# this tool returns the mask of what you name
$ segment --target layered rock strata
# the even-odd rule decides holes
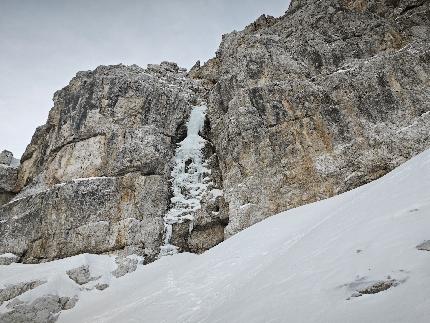
[[[197,66],[190,72],[194,78],[203,79],[211,86],[208,103],[211,129],[210,137],[218,154],[229,216],[229,223],[226,229],[227,237],[275,213],[332,196],[369,182],[385,174],[417,153],[429,147],[430,105],[430,2],[421,0],[399,1],[336,0],[322,1],[293,0],[287,13],[279,18],[263,16],[242,31],[225,35],[216,56],[202,67]]]
[[[63,89],[54,94],[54,104],[46,124],[38,128],[22,157],[15,187],[20,192],[15,198],[0,209],[0,253],[9,252],[17,255],[25,262],[36,262],[66,257],[81,253],[102,253],[118,251],[143,255],[150,261],[157,256],[163,239],[164,225],[163,218],[169,208],[172,193],[170,180],[171,166],[177,145],[186,135],[186,124],[192,107],[201,103],[203,93],[198,81],[186,78],[186,72],[175,64],[166,62],[159,65],[151,65],[145,70],[136,66],[102,66],[93,71],[81,72]],[[188,243],[190,236],[188,230],[177,230],[176,235],[184,239],[180,250],[189,250]],[[195,251],[199,252],[208,248],[207,242],[203,241]],[[207,159],[214,156],[212,151]],[[201,228],[203,232],[211,229]]]

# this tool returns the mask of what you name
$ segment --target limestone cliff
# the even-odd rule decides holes
[[[186,135],[186,123],[192,107],[201,103],[204,97],[199,82],[186,78],[186,72],[175,64],[165,62],[160,65],[151,65],[145,70],[135,66],[101,66],[93,71],[78,73],[69,85],[54,94],[54,106],[50,112],[47,123],[37,129],[21,160],[15,191],[21,191],[14,199],[0,209],[1,222],[0,227],[0,253],[9,252],[19,255],[25,263],[60,258],[86,252],[101,253],[116,251],[145,255],[150,262],[159,252],[164,232],[163,217],[168,210],[171,196],[170,173],[176,146]],[[223,225],[210,238],[200,242],[188,237],[188,229],[177,230],[173,242],[184,250],[191,249],[196,252],[206,249],[223,240]],[[215,170],[212,176],[212,188],[218,185]],[[207,155],[208,163],[215,159],[209,148]],[[200,230],[196,224],[194,236]],[[200,229],[204,233],[213,227]]]
[[[172,185],[175,156],[179,145],[187,136],[187,124],[193,107],[207,105],[207,118],[199,134],[204,140],[202,158],[208,170],[208,188],[198,201],[200,207],[173,225],[171,243],[181,251],[202,252],[235,233],[275,213],[338,194],[378,178],[430,145],[430,2],[421,0],[397,1],[336,0],[320,1],[294,0],[285,15],[278,18],[263,16],[242,31],[225,35],[215,57],[202,66],[198,64],[188,73],[173,63],[166,62],[143,69],[136,66],[102,66],[93,71],[78,73],[68,86],[54,94],[54,104],[46,124],[38,128],[21,160],[21,164],[2,203],[12,201],[0,207],[0,252],[16,253],[24,262],[35,262],[64,257],[85,252],[98,253],[115,252],[138,253],[150,261],[158,255],[166,234],[166,216],[174,205]],[[193,161],[183,160],[186,173]],[[5,181],[0,177],[2,188]]]
[[[329,0],[325,1],[295,0],[285,15],[279,18],[262,16],[244,30],[225,35],[216,56],[201,68],[195,68],[191,73],[192,77],[205,79],[211,87],[209,96],[211,139],[219,156],[226,200],[229,208],[229,223],[226,230],[227,237],[271,215],[286,209],[329,197],[374,180],[429,146],[430,104],[430,1],[405,1]]]
[[[18,172],[19,161],[14,158],[12,152],[5,150],[0,153],[0,206],[10,201],[14,197],[15,193],[15,188],[17,180]]]

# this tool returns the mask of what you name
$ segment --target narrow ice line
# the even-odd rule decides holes
[[[207,141],[198,134],[203,130],[207,107],[203,105],[194,107],[191,112],[187,125],[187,135],[185,139],[179,143],[175,153],[174,166],[171,173],[173,196],[171,199],[171,208],[164,217],[164,223],[165,235],[164,242],[160,252],[161,256],[174,254],[178,251],[177,247],[171,244],[173,224],[177,223],[181,223],[185,220],[194,220],[193,213],[201,208],[201,201],[202,197],[207,190],[210,183],[210,170],[204,160],[202,151]]]

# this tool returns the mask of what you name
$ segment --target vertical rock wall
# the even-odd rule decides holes
[[[275,213],[332,196],[366,183],[383,175],[412,156],[430,146],[429,130],[430,122],[430,3],[426,1],[387,1],[345,0],[317,1],[295,0],[285,16],[278,18],[263,16],[243,30],[225,35],[216,56],[200,68],[196,66],[191,73],[192,77],[205,80],[211,86],[208,115],[211,123],[211,139],[219,156],[229,216],[226,237],[231,235]]]
[[[166,62],[159,65],[151,65],[145,70],[136,66],[102,66],[93,71],[81,72],[63,89],[54,94],[54,104],[46,124],[38,128],[21,160],[22,164],[19,171],[14,167],[15,180],[10,188],[20,192],[13,200],[0,209],[0,252],[12,252],[21,257],[22,261],[33,262],[64,257],[86,252],[93,253],[118,252],[142,254],[149,262],[158,255],[163,238],[164,224],[163,219],[170,206],[171,190],[171,169],[177,144],[186,136],[186,124],[193,106],[201,102],[204,91],[199,82],[186,78],[186,72],[175,64]],[[184,241],[180,250],[188,250],[189,232],[175,228],[175,240],[179,234]],[[209,247],[205,241],[201,250]]]

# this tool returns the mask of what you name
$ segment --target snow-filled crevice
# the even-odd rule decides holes
[[[171,243],[172,237],[173,225],[177,223],[181,223],[186,220],[190,220],[190,229],[191,231],[194,218],[194,213],[201,208],[201,199],[211,183],[210,176],[211,171],[204,160],[202,151],[206,143],[205,139],[201,137],[199,133],[203,130],[206,114],[207,107],[204,105],[193,107],[187,125],[187,135],[184,140],[179,143],[175,153],[174,165],[171,174],[173,196],[171,199],[171,206],[164,218],[164,230],[165,228],[164,242],[160,253],[162,256],[177,253],[178,248]]]

